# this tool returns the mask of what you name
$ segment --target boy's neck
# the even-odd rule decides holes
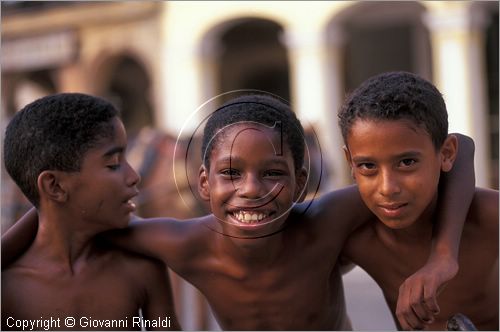
[[[55,218],[50,218],[40,213],[38,233],[30,250],[40,258],[40,262],[45,266],[52,263],[58,270],[67,271],[71,274],[76,274],[85,263],[92,251],[93,247],[93,239],[97,232],[89,229],[73,229],[74,220]]]

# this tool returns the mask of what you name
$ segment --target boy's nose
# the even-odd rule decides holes
[[[380,194],[383,196],[388,197],[399,193],[400,191],[400,186],[396,177],[396,176],[389,171],[382,171],[380,176],[380,180],[378,185]]]
[[[253,199],[261,197],[262,185],[257,176],[251,175],[247,175],[240,183],[236,184],[237,188],[236,188],[240,196],[246,198],[253,198]]]
[[[136,172],[134,168],[127,162],[126,163],[127,170],[126,177],[126,182],[127,186],[135,186],[139,184],[141,179],[140,175]]]

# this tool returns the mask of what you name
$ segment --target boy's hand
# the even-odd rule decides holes
[[[437,303],[436,297],[442,290],[447,282],[457,274],[458,270],[458,264],[456,260],[450,256],[431,257],[427,264],[415,273],[406,279],[400,287],[398,300],[396,310],[396,315],[403,330],[420,330],[424,328],[426,324],[432,323],[435,315],[439,314],[440,309]]]

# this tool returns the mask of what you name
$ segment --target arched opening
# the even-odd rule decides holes
[[[286,50],[279,38],[284,29],[278,24],[269,20],[257,19],[243,19],[236,22],[232,22],[232,26],[221,34],[218,41],[219,51],[216,59],[217,67],[217,80],[218,92],[225,92],[238,89],[254,89],[267,91],[290,101],[288,58]]]
[[[427,79],[432,79],[430,38],[429,34],[422,21],[422,16],[426,8],[416,2],[392,2],[388,3],[374,2],[363,2],[349,8],[332,22],[329,29],[341,29],[340,33],[343,37],[343,83],[346,91],[352,91],[368,78],[383,72],[392,71],[406,71],[413,72]]]
[[[100,86],[98,93],[115,104],[121,111],[122,119],[130,137],[136,136],[143,127],[152,126],[154,122],[152,102],[150,96],[151,80],[148,74],[141,64],[131,57],[126,55],[110,58],[102,64],[106,76],[99,79],[98,86]]]
[[[2,93],[4,109],[4,116],[9,118],[27,104],[46,95],[53,94],[57,92],[56,84],[53,78],[54,71],[50,70],[38,70],[21,73],[8,73],[2,76],[3,83],[2,86]]]

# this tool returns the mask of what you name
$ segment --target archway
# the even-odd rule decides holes
[[[394,2],[386,3],[378,2],[361,2],[347,9],[333,20],[329,25],[327,34],[331,35],[342,36],[343,45],[342,49],[343,69],[342,73],[345,91],[351,91],[368,78],[383,72],[400,70],[413,72],[427,79],[432,79],[430,41],[429,34],[422,21],[422,16],[425,11],[424,7],[417,2]]]
[[[151,83],[151,78],[142,65],[134,58],[128,55],[119,55],[110,58],[105,61],[99,66],[101,75],[96,78],[98,89],[97,94],[102,96],[115,104],[115,106],[121,110],[122,119],[130,137],[136,136],[142,128],[154,125],[153,106],[150,93]]]
[[[219,40],[217,41],[219,50],[216,59],[217,67],[216,76],[218,92],[225,92],[238,89],[252,89],[263,90],[277,95],[290,101],[289,74],[287,52],[280,40],[283,29],[280,25],[272,21],[253,18],[246,18],[227,23],[230,27],[220,34]]]

